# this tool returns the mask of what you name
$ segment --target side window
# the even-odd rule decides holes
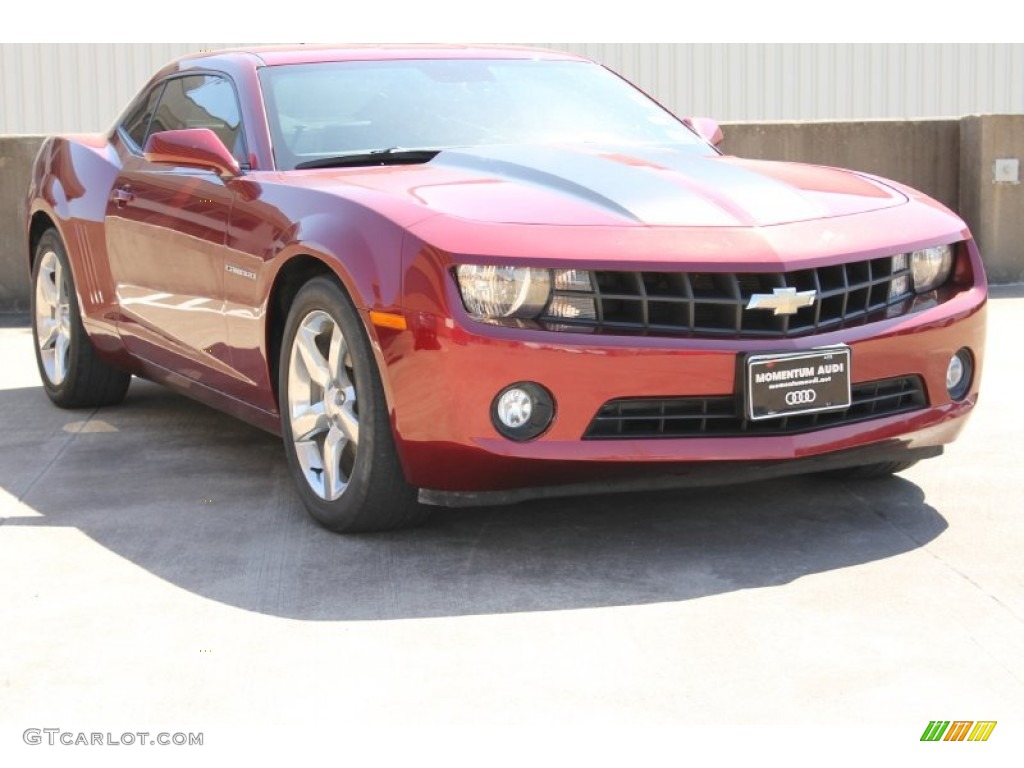
[[[195,75],[170,79],[167,83],[152,120],[149,133],[194,128],[207,128],[215,132],[243,167],[248,162],[238,105],[234,90],[230,83],[224,78],[213,75]]]
[[[143,148],[147,134],[147,130],[154,112],[160,95],[163,89],[163,82],[153,88],[138,104],[136,108],[125,120],[122,124],[124,130],[139,149]]]

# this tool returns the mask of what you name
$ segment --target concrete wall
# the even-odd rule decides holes
[[[895,179],[930,195],[963,214],[980,246],[991,282],[1024,281],[1024,184],[993,180],[995,160],[1024,158],[1024,116],[1008,116],[977,116],[954,120],[726,124],[724,148],[728,153],[748,157],[799,161],[847,167]],[[29,289],[22,238],[24,196],[32,161],[41,140],[40,136],[0,137],[0,311],[23,311],[29,307]]]
[[[34,136],[16,136],[12,137],[0,137],[0,311],[27,311],[29,307],[29,279],[23,241],[23,224],[26,215],[25,200],[32,163],[43,138]]]
[[[961,128],[960,174],[961,178],[960,211],[970,224],[983,254],[990,282],[1024,282],[1024,186],[1021,182],[1021,175],[1024,171],[1024,116],[974,116],[963,119]],[[1013,166],[1016,160],[1017,180],[1001,181],[996,178],[996,164]]]

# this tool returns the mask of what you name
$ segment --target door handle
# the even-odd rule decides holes
[[[111,195],[111,199],[118,208],[123,208],[134,200],[134,195],[129,187],[125,186],[114,190]]]

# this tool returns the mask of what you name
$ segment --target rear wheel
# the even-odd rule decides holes
[[[52,229],[43,234],[36,249],[33,271],[32,307],[34,344],[38,368],[46,393],[55,404],[64,408],[79,408],[115,405],[122,401],[130,383],[131,375],[110,366],[98,357],[83,326],[72,274],[64,247],[57,232]]]
[[[416,490],[406,483],[396,452],[383,389],[366,334],[351,302],[334,280],[320,276],[307,283],[296,296],[288,315],[281,352],[279,387],[283,433],[288,461],[297,488],[310,514],[325,527],[338,532],[365,532],[405,527],[424,520],[429,510],[417,503]]]

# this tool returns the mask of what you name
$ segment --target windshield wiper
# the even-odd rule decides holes
[[[344,167],[409,165],[426,163],[433,159],[441,150],[437,149],[409,149],[402,147],[389,148],[341,155],[302,162],[296,165],[296,169],[306,169]]]

